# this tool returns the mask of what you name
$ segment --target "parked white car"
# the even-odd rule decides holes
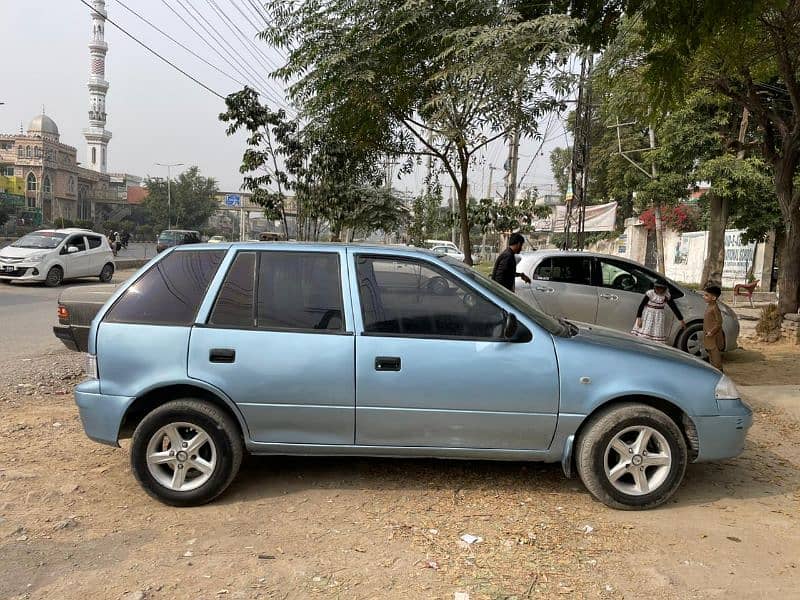
[[[50,287],[59,286],[64,280],[85,277],[99,277],[100,281],[107,282],[112,279],[114,271],[113,253],[106,236],[89,230],[70,228],[42,230],[33,232],[24,236],[0,251],[0,281],[10,282],[14,281],[43,282]]]

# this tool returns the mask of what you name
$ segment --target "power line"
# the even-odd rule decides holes
[[[183,49],[190,54],[215,70],[236,83],[242,86],[248,85],[247,84],[227,73],[192,50],[166,32],[161,29],[146,18],[128,6],[120,0],[116,0],[117,3],[125,9],[130,12]]]
[[[256,62],[257,65],[261,67],[266,71],[270,71],[271,67],[267,66],[259,55],[258,49],[245,33],[239,27],[225,12],[221,10],[218,4],[213,0],[205,0],[223,21],[228,29],[235,38],[238,37],[242,46]],[[257,49],[254,52],[253,48]]]
[[[233,46],[226,42],[219,34],[214,31],[214,25],[188,0],[185,5],[183,0],[176,0],[183,10],[207,33],[234,62],[225,61],[241,74],[243,72],[247,74],[244,78],[254,80],[259,86],[263,86],[262,93],[267,97],[278,105],[284,107],[276,92],[271,88],[270,84],[258,76],[257,71],[250,64]],[[215,47],[192,27],[192,30],[211,47]],[[237,60],[241,62],[242,71],[234,64]],[[170,6],[165,0],[161,0],[165,5]],[[232,54],[228,48],[230,48],[236,55],[236,57]],[[187,4],[192,10],[187,9]]]
[[[247,37],[248,41],[273,69],[277,69],[278,67],[270,57],[256,44],[252,38],[248,37],[240,30],[239,30],[243,37]],[[245,13],[239,5],[238,3],[233,0],[229,0],[229,2],[253,28],[257,34],[261,31],[260,30],[257,25],[253,22],[252,17]]]
[[[165,0],[161,2],[174,14],[207,46],[214,52],[236,72],[241,77],[246,80],[250,80],[251,76],[246,74],[220,52],[216,47],[209,42],[207,38],[200,33],[179,13]],[[256,84],[252,86],[257,89],[260,84]]]
[[[266,10],[263,6],[259,8],[254,0],[247,0],[248,3],[256,13],[264,22],[265,26],[270,26],[270,21],[267,15]],[[282,60],[286,61],[287,57],[279,48],[274,48]],[[262,12],[262,8],[263,8],[264,12]]]
[[[179,72],[209,92],[223,100],[225,99],[223,96],[185,71],[163,56],[148,46],[115,22],[89,4],[86,0],[78,0],[95,13],[102,16],[111,24],[142,47]]]
[[[230,56],[233,61],[240,61],[243,69],[247,72],[249,77],[259,82],[259,84],[271,89],[270,84],[258,74],[258,69],[254,69],[248,60],[228,41],[217,31],[215,27],[195,5],[189,0],[176,0],[177,2],[190,17],[201,26],[206,33]],[[165,4],[167,0],[162,0]]]

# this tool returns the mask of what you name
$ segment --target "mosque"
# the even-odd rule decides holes
[[[108,171],[108,146],[113,134],[105,129],[107,116],[105,105],[109,84],[105,77],[105,60],[108,46],[104,39],[104,31],[107,14],[104,0],[92,0],[91,23],[88,127],[83,130],[86,152],[86,162],[78,163],[76,148],[61,142],[57,123],[44,111],[30,121],[26,131],[15,134],[0,134],[0,206],[11,209],[23,223],[35,225],[57,223],[58,219],[95,221],[119,220],[130,213],[130,205],[140,202],[146,191],[141,186],[142,177]]]

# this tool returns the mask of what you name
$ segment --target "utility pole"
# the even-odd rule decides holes
[[[665,274],[664,250],[663,241],[663,225],[662,220],[660,199],[656,197],[653,201],[653,207],[655,223],[656,246],[657,260],[657,268],[660,274]],[[655,149],[655,133],[652,124],[649,128],[649,136],[650,150]],[[657,173],[655,161],[651,161],[651,178],[656,180]]]
[[[509,205],[515,205],[517,194],[517,180],[519,156],[519,147],[520,141],[519,128],[515,127],[513,134],[510,140],[509,152],[508,159],[509,167],[507,185],[507,201]]]
[[[620,131],[622,127],[637,124],[634,122],[620,123],[618,117],[615,124],[607,127],[616,129],[618,144],[618,154],[646,176],[651,179],[657,178],[657,170],[653,161],[651,164],[651,169],[649,172],[628,155],[629,153],[651,151],[656,149],[655,140],[655,133],[651,125],[649,128],[649,147],[628,151],[623,151],[622,148]],[[657,269],[661,274],[665,273],[664,255],[663,246],[663,224],[661,216],[660,201],[656,198],[653,202],[653,208],[655,220],[656,238]]]
[[[493,171],[498,168],[493,165],[489,165],[489,175],[488,186],[486,194],[486,198],[492,200],[493,198],[492,194],[493,176]]]
[[[167,175],[168,207],[168,225],[167,229],[171,229],[171,167],[184,166],[184,163],[154,163],[155,165],[165,167],[167,168]]]

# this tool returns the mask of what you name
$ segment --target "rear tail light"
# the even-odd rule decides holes
[[[69,321],[70,313],[66,306],[58,304],[57,314],[59,321],[63,324],[67,324]]]
[[[85,368],[86,376],[90,379],[98,379],[99,377],[97,363],[97,359],[96,355],[87,354],[86,359],[86,363]]]

